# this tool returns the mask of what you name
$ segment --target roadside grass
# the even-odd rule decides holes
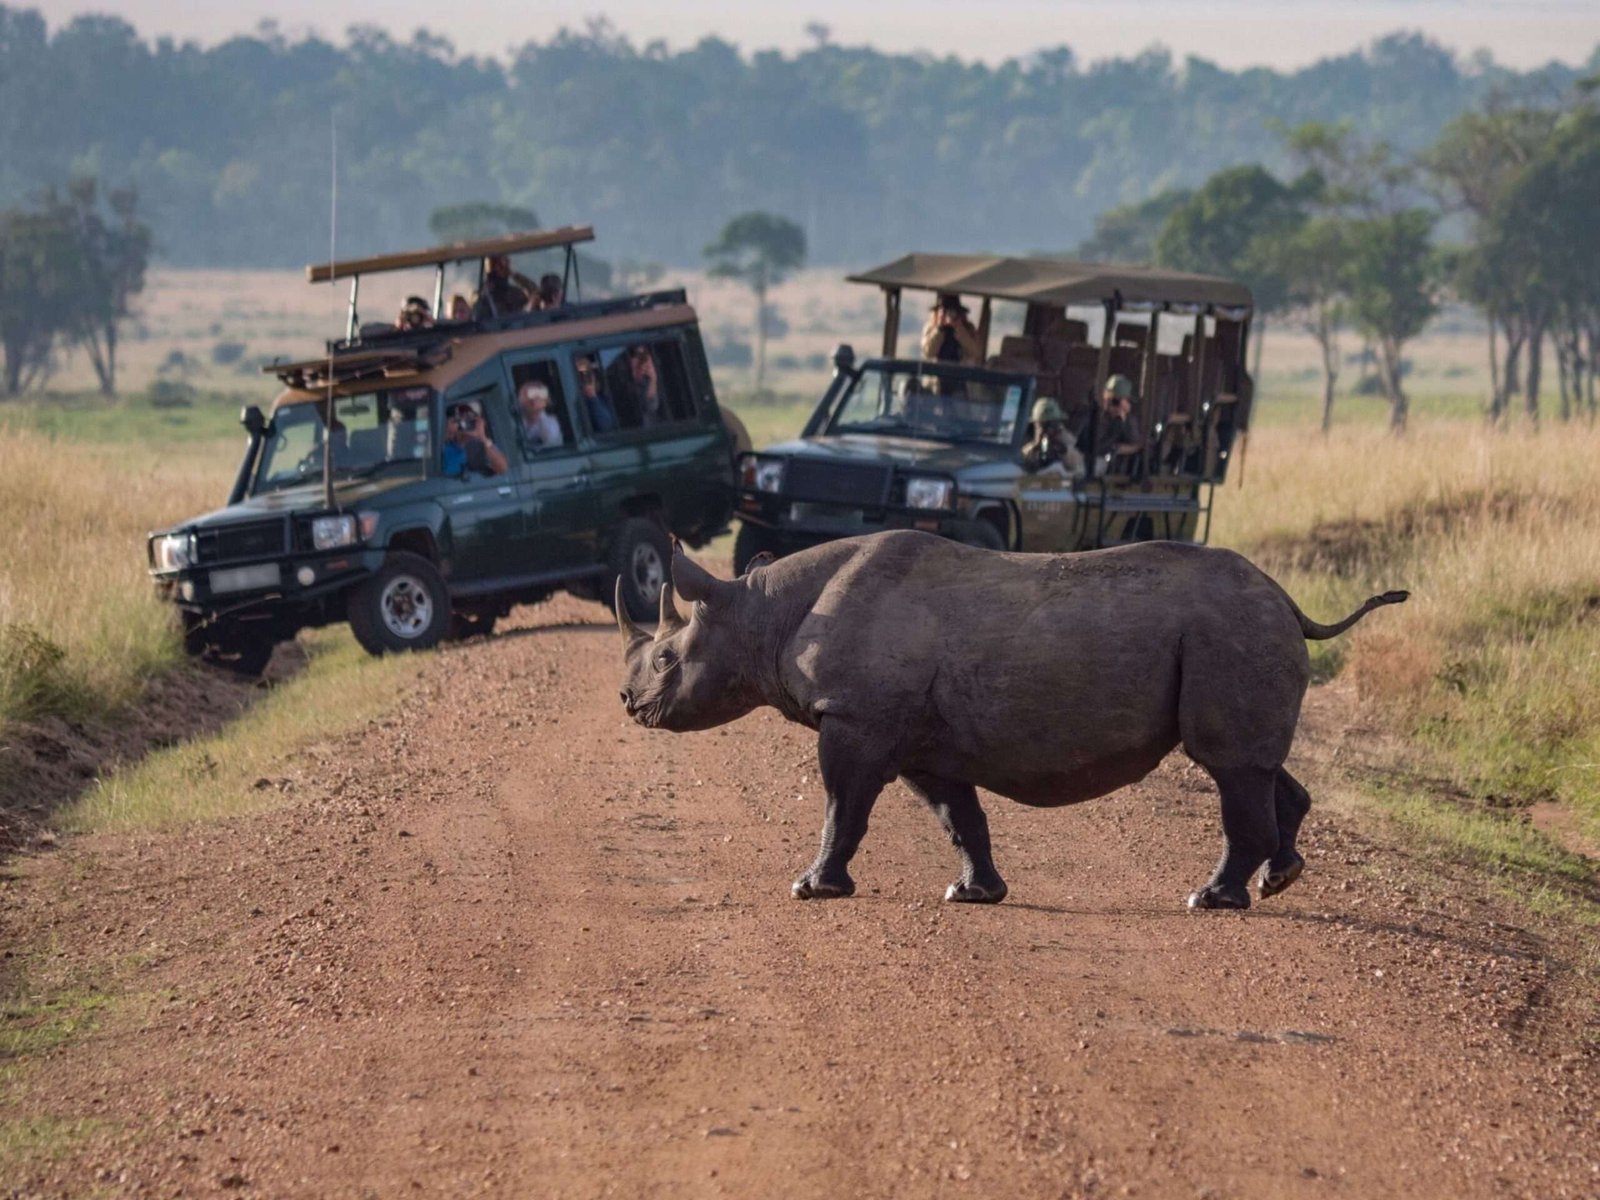
[[[103,713],[133,699],[145,679],[180,662],[182,650],[167,607],[157,603],[146,576],[145,534],[185,515],[217,506],[226,494],[230,471],[214,452],[214,442],[156,444],[111,438],[99,444],[76,442],[18,426],[0,406],[0,722],[56,714],[80,718]]]
[[[148,830],[239,815],[277,803],[282,793],[267,781],[324,744],[399,704],[424,659],[403,655],[372,659],[343,630],[321,630],[301,635],[310,660],[306,669],[271,690],[262,700],[217,733],[157,751],[99,781],[60,815],[65,830]]]
[[[1349,672],[1363,704],[1409,740],[1419,768],[1467,797],[1465,805],[1379,788],[1386,808],[1400,823],[1441,847],[1522,879],[1546,881],[1569,899],[1594,898],[1597,866],[1528,827],[1527,811],[1535,802],[1555,802],[1571,812],[1587,841],[1600,841],[1600,491],[1592,484],[1600,431],[1583,423],[1543,431],[1491,431],[1478,422],[1418,420],[1406,438],[1389,437],[1380,427],[1339,429],[1325,439],[1312,428],[1270,428],[1257,432],[1244,488],[1231,482],[1218,499],[1214,541],[1241,549],[1270,572],[1314,619],[1335,620],[1374,592],[1401,587],[1413,592],[1408,604],[1376,613],[1340,640],[1312,645],[1316,673]]]

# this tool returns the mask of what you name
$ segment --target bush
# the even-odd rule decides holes
[[[189,408],[193,407],[197,389],[188,383],[167,379],[159,379],[151,383],[146,392],[146,400],[152,407],[164,409]]]
[[[211,352],[211,358],[214,364],[221,366],[227,366],[239,362],[245,354],[246,347],[244,343],[236,341],[219,341],[213,345]]]
[[[709,364],[714,367],[733,368],[747,368],[752,366],[754,359],[753,350],[748,342],[730,338],[707,347],[707,356]]]

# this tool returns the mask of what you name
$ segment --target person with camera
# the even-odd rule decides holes
[[[488,437],[482,417],[472,404],[460,403],[450,407],[446,414],[442,464],[444,474],[448,476],[464,475],[468,470],[494,476],[506,473],[509,461]]]
[[[500,254],[486,257],[484,261],[482,286],[473,305],[473,318],[479,320],[521,313],[530,307],[530,299],[538,296],[538,285],[526,276],[513,270],[509,255]]]
[[[1066,416],[1056,399],[1045,397],[1035,401],[1031,415],[1030,437],[1023,447],[1022,458],[1024,469],[1031,473],[1037,473],[1053,467],[1071,478],[1083,476],[1085,463],[1083,458],[1066,429]]]
[[[957,295],[950,293],[939,293],[922,336],[923,357],[928,360],[966,365],[978,365],[981,361],[981,342],[977,331],[970,320],[968,310]]]

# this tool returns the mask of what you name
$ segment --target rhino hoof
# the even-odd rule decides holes
[[[1285,890],[1299,878],[1304,868],[1304,860],[1297,855],[1295,860],[1280,869],[1276,869],[1270,865],[1263,871],[1258,887],[1258,895],[1264,899],[1278,894]]]
[[[944,896],[947,902],[985,904],[995,904],[1001,902],[1008,893],[1007,884],[997,879],[993,885],[987,885],[958,881],[949,885]]]
[[[1243,888],[1235,890],[1219,888],[1209,884],[1190,895],[1187,903],[1190,910],[1243,910],[1250,908],[1250,898],[1247,890]]]
[[[792,884],[791,891],[794,898],[802,900],[839,898],[852,896],[855,891],[854,882],[848,877],[823,880],[819,879],[808,873],[799,878]]]

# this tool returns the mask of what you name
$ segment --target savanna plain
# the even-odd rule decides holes
[[[633,727],[617,705],[618,642],[604,609],[566,596],[515,612],[502,633],[411,658],[368,660],[341,628],[301,636],[253,686],[189,664],[144,574],[143,534],[221,503],[236,464],[238,405],[270,396],[260,359],[303,352],[338,322],[326,296],[286,273],[159,272],[151,279],[117,401],[92,396],[83,364],[65,363],[51,395],[0,405],[0,1195],[12,1196],[241,1195],[759,1196],[789,1191],[885,1196],[1600,1196],[1600,500],[1593,483],[1600,433],[1588,423],[1484,425],[1484,337],[1470,328],[1433,333],[1411,348],[1412,428],[1396,438],[1347,365],[1332,432],[1319,433],[1316,351],[1294,330],[1268,329],[1256,427],[1217,506],[1212,541],[1242,550],[1324,620],[1389,587],[1413,597],[1315,650],[1295,769],[1314,794],[1302,881],[1246,914],[1186,914],[1182,900],[1220,846],[1210,780],[1178,754],[1144,783],[1092,804],[1048,813],[987,801],[1010,898],[992,910],[940,904],[955,861],[932,819],[896,786],[880,802],[849,902],[794,904],[786,883],[808,860],[821,803],[812,736],[763,711],[720,731],[672,738]],[[877,300],[814,270],[779,289],[788,329],[772,345],[771,393],[752,396],[743,369],[720,369],[718,391],[763,445],[798,431],[838,341],[872,342]],[[748,301],[729,284],[687,276],[711,345],[747,335]],[[725,572],[729,547],[713,544],[704,561]]]

